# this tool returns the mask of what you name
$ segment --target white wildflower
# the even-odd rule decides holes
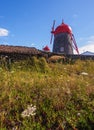
[[[34,106],[31,104],[32,105],[28,105],[27,109],[26,109],[21,113],[22,117],[26,117],[33,116],[37,113],[35,113],[36,110],[36,106]]]
[[[77,116],[80,116],[81,114],[82,113],[77,113]]]
[[[86,75],[87,77],[88,73],[84,72],[80,73],[83,75]]]

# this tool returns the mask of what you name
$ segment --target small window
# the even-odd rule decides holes
[[[61,47],[60,50],[60,52],[64,52],[64,47]]]

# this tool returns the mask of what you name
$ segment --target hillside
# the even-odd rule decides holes
[[[93,130],[94,128],[94,61],[91,60],[87,61],[82,61],[78,60],[73,63],[65,63],[65,64],[60,61],[60,64],[59,61],[55,63],[47,63],[45,59],[41,58],[37,59],[36,57],[31,57],[33,58],[22,61],[12,63],[10,66],[0,60],[0,130]]]

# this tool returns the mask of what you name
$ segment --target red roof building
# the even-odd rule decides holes
[[[63,22],[62,24],[56,27],[56,29],[52,28],[52,29],[51,33],[54,34],[54,39],[53,48],[53,52],[60,53],[69,54],[73,54],[73,49],[75,49],[79,55],[79,51],[75,40],[73,33],[72,35],[72,31],[71,27]]]
[[[54,31],[53,29],[51,33],[53,33],[55,35],[61,33],[67,33],[72,34],[72,30],[71,27],[66,24],[62,23],[62,24],[58,26]]]
[[[46,45],[43,49],[43,51],[50,51],[50,48],[47,46]]]

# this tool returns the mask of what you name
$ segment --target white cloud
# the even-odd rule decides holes
[[[36,44],[32,43],[31,46],[34,46]]]
[[[90,44],[88,44],[79,48],[79,52],[82,53],[86,51],[94,52],[94,43]]]
[[[0,36],[8,36],[9,32],[7,29],[1,28],[0,29]]]
[[[77,43],[78,43],[82,44],[80,43],[83,43],[83,45],[79,47],[79,45],[78,48],[80,54],[87,51],[94,52],[94,36],[89,36],[91,37],[83,37],[79,38]],[[77,53],[74,49],[74,54],[78,54]],[[80,44],[78,44],[76,44],[78,45]]]

